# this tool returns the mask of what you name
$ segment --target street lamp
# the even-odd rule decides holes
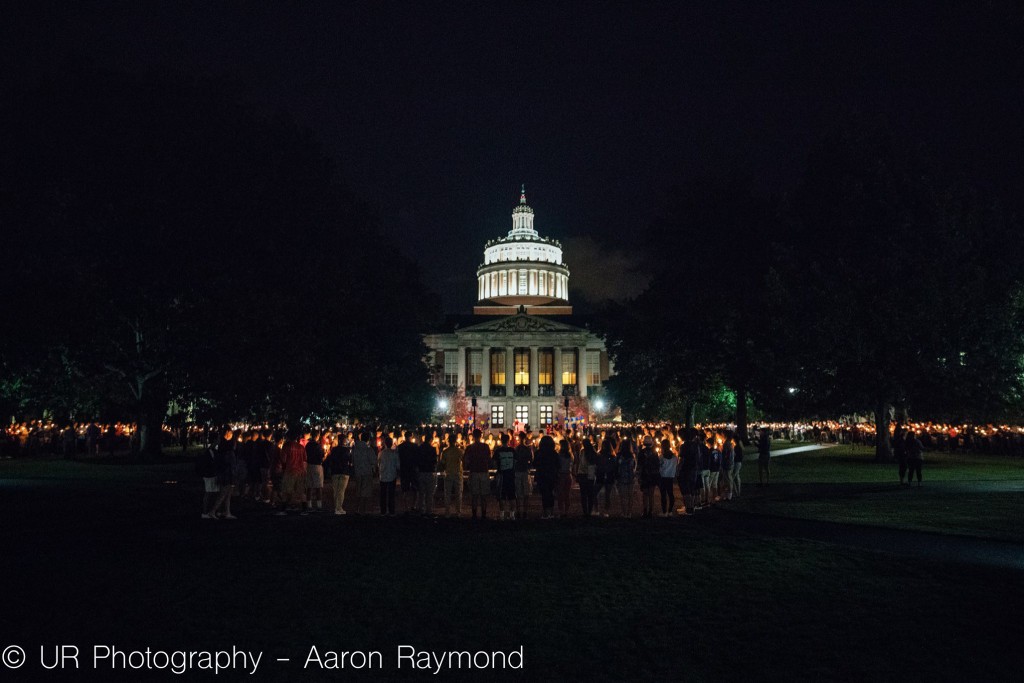
[[[474,430],[476,427],[476,420],[477,400],[476,396],[471,397],[472,417],[472,426]]]

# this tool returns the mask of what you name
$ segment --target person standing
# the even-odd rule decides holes
[[[416,510],[416,503],[418,488],[417,448],[413,432],[408,430],[404,432],[404,440],[398,447],[400,462],[400,477],[404,506],[404,513],[408,514]]]
[[[486,520],[486,505],[489,492],[489,477],[488,470],[491,460],[490,448],[482,440],[482,432],[478,429],[474,429],[472,435],[473,441],[465,450],[465,466],[469,473],[469,489],[471,500],[472,518],[477,520],[477,511],[479,506],[482,518]]]
[[[770,433],[768,427],[761,427],[758,442],[758,459],[759,485],[763,487],[770,483],[770,460],[771,442]]]
[[[253,447],[251,439],[251,432],[239,430],[236,437],[236,453],[234,469],[234,492],[242,498],[246,496],[246,489],[249,476],[249,463],[251,463]]]
[[[307,499],[306,504],[307,510],[312,510],[314,506],[318,510],[322,510],[322,496],[324,481],[324,470],[323,465],[326,455],[320,440],[320,433],[311,433],[306,436],[307,440],[305,446],[307,461]]]
[[[719,484],[721,468],[721,452],[719,449],[716,435],[712,434],[707,441],[709,451],[708,456],[708,461],[710,473],[709,484],[709,503],[714,503],[720,501],[719,490]]]
[[[394,447],[393,439],[389,436],[384,436],[382,440],[382,448],[378,456],[378,467],[380,474],[380,515],[395,516],[396,481],[400,464],[400,459],[397,451]]]
[[[901,425],[897,425],[893,437],[893,451],[898,468],[898,473],[901,487],[904,483],[904,480],[907,475],[908,464],[907,453],[907,445],[909,442],[908,436],[912,433],[911,430],[904,431]],[[911,483],[907,481],[908,486]]]
[[[355,514],[361,515],[369,511],[370,501],[375,491],[374,481],[377,464],[377,456],[373,449],[368,442],[369,434],[362,429],[352,449],[352,457],[356,497],[357,495]]]
[[[661,501],[662,517],[669,517],[675,511],[675,500],[674,491],[678,460],[672,449],[671,442],[665,438],[661,443],[660,475],[659,486]]]
[[[217,455],[212,445],[207,445],[199,455],[197,460],[196,469],[204,484],[204,492],[201,519],[216,519],[215,510],[215,504],[219,499],[220,489],[217,480]]]
[[[438,453],[433,443],[432,434],[429,430],[424,429],[421,433],[421,442],[417,450],[418,488],[418,495],[417,499],[418,507],[424,515],[432,515],[436,486],[436,474],[438,462]]]
[[[279,498],[281,507],[277,514],[284,515],[290,510],[298,510],[303,503],[305,483],[306,455],[305,450],[298,440],[298,433],[292,429],[280,450],[280,454],[276,469],[281,473],[281,481]]]
[[[447,518],[451,516],[450,510],[454,498],[455,504],[455,517],[461,517],[463,501],[463,474],[465,454],[464,450],[458,446],[456,435],[452,432],[448,437],[447,445],[441,455],[442,465],[445,474],[444,485],[444,513]]]
[[[682,442],[678,452],[679,462],[677,466],[678,481],[683,503],[683,514],[690,514],[697,508],[699,495],[699,485],[700,474],[699,469],[700,449],[696,436],[696,430],[690,429],[680,430],[678,435]]]
[[[705,432],[697,429],[696,436],[696,440],[699,448],[698,465],[700,473],[700,486],[701,506],[706,507],[711,505],[712,499],[710,485],[711,449],[708,445],[708,440]]]
[[[732,500],[732,473],[735,462],[735,437],[732,431],[727,431],[724,435],[724,439],[722,449],[720,483],[720,496],[726,500]]]
[[[554,440],[550,435],[544,435],[540,440],[534,460],[536,469],[536,476],[538,489],[541,495],[542,503],[542,512],[541,519],[553,519],[555,498],[554,493],[559,475],[559,460]]]
[[[62,450],[64,459],[74,459],[77,449],[77,435],[73,423],[68,423],[61,434],[62,440]]]
[[[611,461],[614,457],[610,439],[606,436],[601,442],[600,448],[596,449],[593,456],[595,473],[593,497],[594,516],[602,517],[602,509],[601,500],[603,491],[606,500],[603,516],[608,517],[608,509],[610,502],[610,490],[613,479],[610,475]]]
[[[659,484],[661,468],[659,456],[654,449],[654,440],[652,436],[646,434],[643,439],[643,446],[638,456],[638,465],[640,484],[642,495],[642,518],[648,519],[653,518],[653,490]]]
[[[515,480],[514,471],[515,451],[510,445],[510,438],[508,433],[501,433],[500,438],[500,444],[494,451],[492,457],[493,464],[496,471],[497,494],[501,520],[514,519],[515,495]]]
[[[236,443],[233,432],[230,428],[226,428],[217,448],[216,457],[217,480],[220,492],[211,514],[217,516],[218,512],[223,510],[222,518],[232,520],[237,518],[231,514],[231,501],[234,489],[236,456]]]
[[[261,435],[259,429],[252,429],[248,435],[248,450],[246,455],[247,467],[247,478],[246,489],[247,495],[257,502],[262,501],[263,476],[261,466],[263,447]]]
[[[94,422],[90,422],[86,429],[86,455],[91,456],[98,456],[100,448],[100,441],[102,434],[101,428]]]
[[[567,517],[569,508],[574,460],[573,454],[568,439],[560,439],[558,446],[558,457],[559,467],[557,485],[557,501],[561,519]]]
[[[616,479],[622,515],[625,518],[631,518],[632,514],[636,465],[636,458],[634,444],[631,435],[627,434],[620,444],[618,454],[616,458],[617,472]]]
[[[348,485],[351,477],[354,473],[351,450],[343,434],[332,447],[326,463],[331,475],[331,484],[333,495],[333,511],[335,515],[346,515],[344,504]]]
[[[910,486],[916,473],[918,485],[920,488],[922,480],[923,452],[923,444],[912,430],[908,430],[905,439],[905,446],[907,465],[907,486]]]
[[[592,517],[596,495],[595,490],[597,465],[596,460],[597,454],[589,437],[583,439],[579,456],[576,460],[576,472],[580,493],[581,506],[584,517]]]
[[[526,519],[528,504],[532,486],[529,471],[534,464],[534,454],[531,435],[522,431],[519,436],[519,442],[515,449],[514,458],[514,470],[516,506],[514,517],[522,520]]]
[[[744,452],[744,447],[741,439],[735,439],[734,454],[731,481],[731,496],[739,497],[741,493],[741,477],[740,475],[743,464]]]

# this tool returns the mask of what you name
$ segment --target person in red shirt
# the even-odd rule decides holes
[[[305,449],[297,439],[298,434],[293,431],[289,433],[289,437],[285,442],[281,449],[276,469],[282,473],[280,497],[281,508],[277,514],[285,515],[289,507],[299,509],[304,501],[307,459]]]
[[[472,517],[476,520],[477,516],[478,503],[481,509],[482,518],[486,519],[486,501],[490,492],[489,477],[489,469],[491,458],[490,448],[481,441],[482,434],[480,429],[475,429],[472,436],[474,441],[465,451],[465,462],[469,475],[469,487],[471,498]]]

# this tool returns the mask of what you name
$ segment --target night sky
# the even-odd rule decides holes
[[[341,3],[135,2],[45,8],[34,2],[7,16],[3,53],[8,77],[36,77],[72,61],[131,71],[161,68],[226,78],[267,111],[284,110],[315,132],[355,192],[376,207],[389,231],[415,256],[449,312],[468,311],[475,297],[475,274],[485,240],[507,233],[520,183],[525,183],[540,233],[564,241],[573,290],[601,298],[619,273],[639,265],[630,247],[663,206],[673,186],[695,177],[740,174],[764,194],[783,194],[797,182],[809,146],[840,119],[880,115],[927,146],[933,156],[1001,200],[1013,203],[1024,197],[1024,9],[1013,3],[846,3],[832,2],[780,3]]]

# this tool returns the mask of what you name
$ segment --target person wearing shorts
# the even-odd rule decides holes
[[[488,471],[491,460],[490,448],[481,439],[482,433],[479,429],[475,429],[472,435],[473,441],[465,452],[465,465],[469,473],[469,489],[471,500],[472,517],[476,520],[478,507],[481,511],[481,517],[486,519],[486,504],[490,489],[489,475]]]

